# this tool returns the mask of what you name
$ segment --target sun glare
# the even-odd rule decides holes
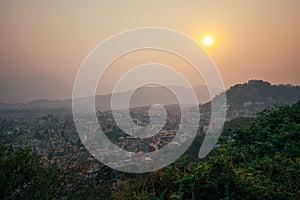
[[[202,43],[206,46],[209,46],[213,44],[214,43],[214,39],[210,36],[206,36],[202,39]]]

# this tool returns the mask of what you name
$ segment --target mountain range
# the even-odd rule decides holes
[[[237,84],[233,86],[226,91],[227,103],[229,105],[228,114],[227,114],[229,118],[233,118],[241,116],[253,116],[258,112],[268,107],[278,104],[292,104],[300,100],[300,86],[284,85],[273,85],[268,82],[260,80],[251,80],[243,84]],[[140,87],[132,96],[130,102],[130,108],[151,105],[158,103],[164,105],[178,104],[176,97],[168,90],[164,87]],[[0,103],[0,111],[19,110],[59,110],[61,109],[70,111],[72,107],[72,99],[68,99],[64,100],[37,100],[22,104],[14,104]],[[198,98],[199,103],[202,104],[202,109],[210,109],[210,97],[206,86],[198,86],[193,88]],[[111,98],[111,94],[106,95],[97,95],[95,98],[95,103],[96,109],[101,111],[110,110]],[[177,86],[171,86],[171,87],[176,87],[176,90],[180,92],[182,96],[186,96],[182,103],[187,104],[192,103],[188,96],[188,88]],[[129,91],[116,94],[122,102],[122,96],[127,95]],[[218,90],[213,88],[214,93],[218,93]],[[87,97],[82,99],[78,101],[86,101]],[[123,109],[123,107],[116,107],[119,109]]]
[[[165,87],[151,87],[145,86],[140,88],[135,91],[130,99],[130,108],[137,107],[146,106],[156,104],[167,105],[178,104],[177,100],[173,93]],[[72,109],[72,99],[60,100],[53,100],[41,99],[39,100],[35,100],[28,103],[0,103],[0,110],[35,110],[39,109],[43,110],[58,109]],[[111,109],[111,100],[112,94],[105,95],[95,95],[95,106],[97,110],[105,111]],[[207,102],[211,100],[208,90],[206,86],[197,86],[193,88],[200,104]],[[181,103],[184,104],[191,104],[191,100],[189,96],[191,89],[181,86],[169,86],[169,88],[173,89],[178,92],[184,97]],[[133,91],[127,91],[114,94],[118,100],[116,109],[124,109],[125,107],[121,106],[121,103],[128,94]],[[83,98],[75,99],[78,101],[86,101],[90,100],[90,96],[89,98]],[[215,88],[211,88],[214,94],[218,94],[219,90]],[[119,101],[120,106],[117,105]]]

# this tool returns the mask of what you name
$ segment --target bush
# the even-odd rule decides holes
[[[300,193],[300,102],[291,106],[283,105],[268,109],[258,114],[257,118],[247,126],[237,127],[231,131],[231,136],[234,139],[226,137],[219,140],[220,147],[214,149],[206,162],[198,162],[188,163],[186,157],[167,167],[159,171],[148,174],[144,178],[132,180],[128,180],[115,188],[112,199],[133,199],[138,195],[138,199],[299,199]],[[147,180],[147,184],[143,184],[148,176],[153,178]]]
[[[45,168],[42,163],[38,155],[29,149],[20,149],[16,150],[9,146],[0,145],[0,199],[61,199],[66,193],[65,181],[62,175],[58,169],[52,168]]]

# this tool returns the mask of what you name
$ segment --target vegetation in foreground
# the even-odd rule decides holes
[[[62,173],[58,169],[54,168],[45,168],[40,158],[36,153],[29,149],[21,149],[15,150],[10,146],[6,146],[0,145],[0,199],[8,200],[9,199],[59,199],[66,195],[67,191],[66,186],[66,181]]]
[[[112,185],[112,196],[107,195],[105,199],[148,199],[152,200],[165,199],[289,199],[300,199],[300,102],[291,106],[284,105],[269,109],[260,113],[256,119],[244,126],[238,126],[226,133],[227,136],[220,139],[218,148],[215,148],[206,161],[194,162],[189,162],[187,156],[183,156],[180,160],[161,170],[151,173],[127,177],[123,182]],[[15,150],[11,147],[0,145],[0,199],[99,199],[97,194],[104,192],[85,189],[76,196],[67,188],[68,181],[58,169],[52,168],[45,168],[38,155],[28,149]],[[94,181],[91,187],[95,184],[101,184]]]
[[[231,131],[231,136],[221,138],[219,142],[220,146],[213,151],[206,162],[196,162],[188,163],[186,157],[182,157],[181,160],[162,170],[152,173],[146,174],[142,177],[137,179],[129,179],[114,188],[111,199],[150,199],[154,200],[165,199],[300,199],[300,102],[291,106],[284,105],[262,111],[256,119],[247,126],[239,126]]]

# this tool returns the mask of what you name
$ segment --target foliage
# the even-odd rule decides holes
[[[112,199],[299,199],[300,193],[300,102],[291,106],[284,105],[273,108],[267,109],[260,113],[256,119],[246,126],[238,126],[231,131],[231,137],[222,137],[219,142],[220,146],[215,148],[206,162],[195,162],[189,163],[186,156],[169,166],[156,172],[144,175],[144,178],[135,179],[130,179],[115,187],[112,197]]]
[[[16,150],[9,146],[0,145],[0,199],[61,199],[66,193],[65,181],[60,171],[54,168],[45,168],[42,163],[38,155],[29,149],[20,149]]]

